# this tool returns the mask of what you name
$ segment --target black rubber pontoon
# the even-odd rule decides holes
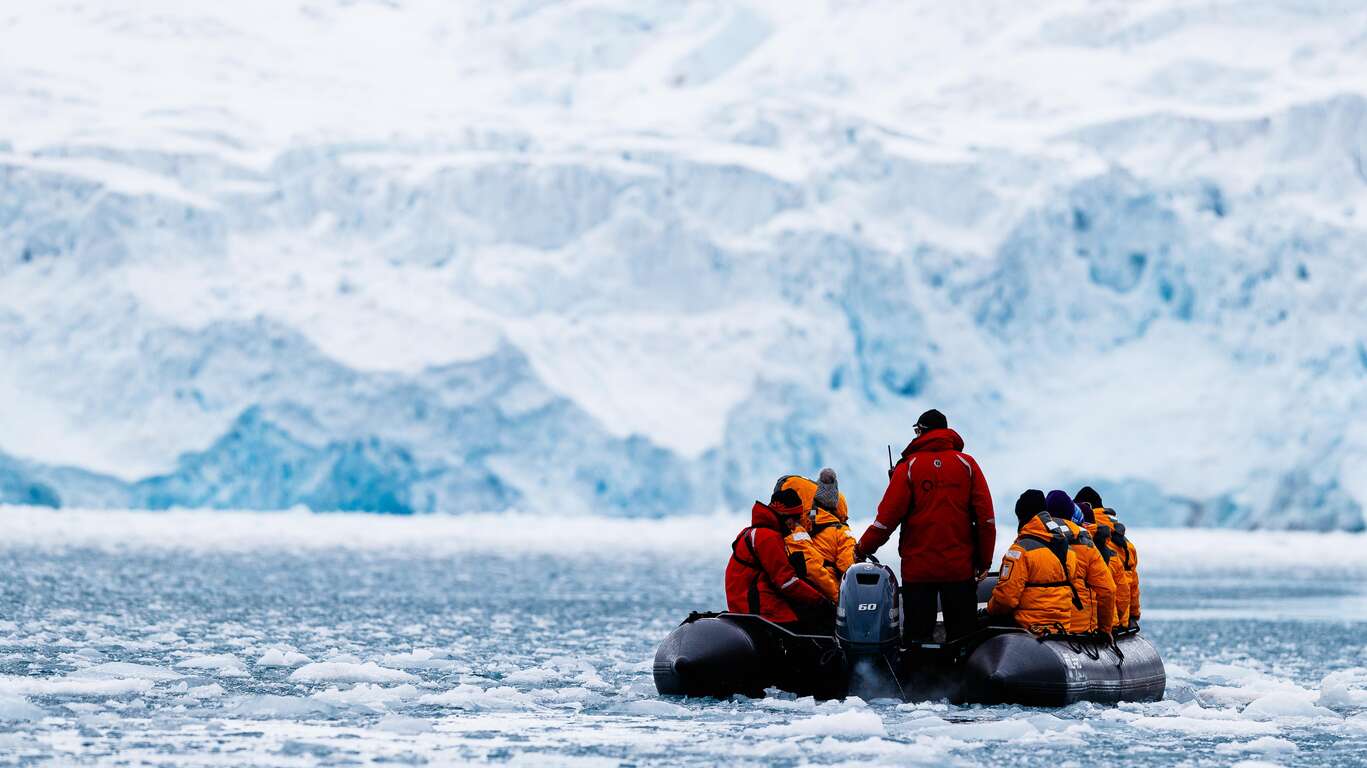
[[[900,606],[895,577],[888,568],[866,563],[854,565],[845,576],[834,635],[799,635],[752,614],[693,613],[663,641],[657,652],[653,668],[657,690],[664,695],[727,697],[736,693],[757,697],[770,687],[820,698],[840,698],[850,694],[866,698],[938,699],[985,704],[1012,703],[1036,706],[1063,706],[1080,701],[1104,702],[1161,700],[1165,687],[1165,670],[1155,647],[1138,632],[1123,634],[1114,640],[1066,635],[1039,637],[1016,627],[990,626],[954,642],[900,643]],[[996,579],[991,577],[980,585],[979,600],[985,602]]]

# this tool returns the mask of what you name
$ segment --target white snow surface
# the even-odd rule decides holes
[[[902,447],[920,411],[938,406],[961,431],[1006,508],[1022,487],[1094,484],[1131,519],[1154,523],[1362,529],[1367,489],[1367,359],[1367,6],[1352,2],[1233,2],[841,3],[438,2],[143,3],[12,3],[0,32],[0,360],[0,500],[73,506],[221,507],[667,515],[744,507],[783,473],[837,467],[853,508],[871,510],[881,490],[883,445]]]

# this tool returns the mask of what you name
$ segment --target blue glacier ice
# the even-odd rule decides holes
[[[925,6],[792,9],[764,1],[717,9],[656,4],[340,5],[281,15],[263,1],[203,10],[26,8],[0,36],[1,45],[32,62],[0,100],[13,117],[0,136],[0,501],[67,506],[282,508],[417,513],[509,510],[649,516],[745,507],[782,473],[836,466],[857,516],[869,514],[884,483],[885,445],[902,446],[917,413],[934,406],[950,414],[1004,504],[1022,487],[1093,483],[1132,519],[1165,524],[1362,530],[1367,493],[1367,244],[1367,104],[1361,8],[1279,1],[1236,20],[1149,3],[1102,13],[1060,3],[956,15]],[[102,68],[36,44],[56,27],[106,57]],[[1258,55],[1238,60],[1215,39],[1237,41]],[[256,60],[250,78],[230,62]]]

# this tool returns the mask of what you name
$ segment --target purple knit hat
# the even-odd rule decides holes
[[[1073,502],[1069,494],[1061,490],[1051,490],[1046,497],[1046,509],[1052,518],[1059,520],[1074,520],[1075,515],[1080,516],[1081,512]]]

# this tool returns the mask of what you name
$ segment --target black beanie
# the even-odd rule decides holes
[[[1037,489],[1029,489],[1020,495],[1015,506],[1015,511],[1018,522],[1022,525],[1032,517],[1046,509],[1046,498],[1044,493]]]
[[[1079,503],[1086,502],[1092,505],[1093,508],[1104,507],[1101,498],[1095,489],[1090,486],[1084,486],[1078,491],[1073,500]]]
[[[922,414],[917,421],[917,425],[926,430],[943,429],[948,427],[947,420],[944,414],[935,409],[930,409]]]

